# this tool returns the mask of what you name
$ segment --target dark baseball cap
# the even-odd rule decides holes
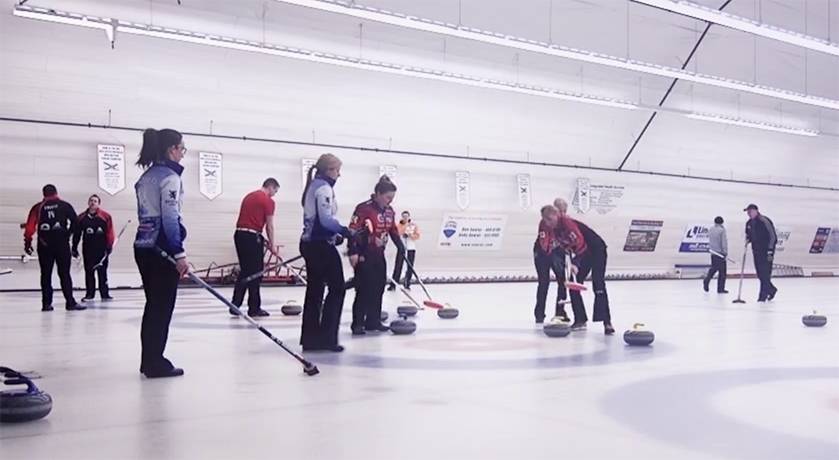
[[[753,204],[749,204],[743,211],[753,210],[757,211],[759,210],[757,205],[752,203]]]

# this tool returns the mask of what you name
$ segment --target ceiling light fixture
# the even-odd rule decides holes
[[[418,67],[343,56],[210,34],[200,33],[125,21],[60,12],[53,10],[41,9],[30,14],[17,16],[86,27],[101,28],[91,24],[106,25],[121,33],[250,52],[371,71],[452,83],[589,104],[631,110],[638,109],[668,112],[703,120],[800,135],[815,136],[820,133],[814,131],[708,114],[697,114],[675,109],[642,105],[620,100],[576,93],[571,93],[549,88]],[[52,20],[53,16],[61,18],[72,18],[76,20]]]
[[[839,111],[839,101],[712,75],[703,74],[666,66],[627,59],[594,52],[567,47],[449,23],[392,12],[358,4],[328,0],[274,0],[283,3],[296,5],[401,27],[475,41],[531,52],[670,78],[682,79],[687,81],[790,101]]]
[[[72,25],[89,28],[104,30],[109,41],[113,48],[114,38],[114,27],[110,18],[105,18],[58,11],[50,9],[17,5],[13,11],[13,15],[19,17],[57,23]]]
[[[811,130],[791,127],[769,123],[747,120],[719,115],[698,113],[690,113],[685,116],[694,119],[725,124],[759,129],[803,136],[814,137],[819,135],[819,132]]]
[[[784,29],[700,5],[691,2],[679,0],[631,0],[635,2],[719,25],[751,34],[824,53],[839,56],[839,45],[819,38]]]

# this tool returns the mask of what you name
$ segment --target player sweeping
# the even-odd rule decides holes
[[[605,273],[607,261],[607,246],[602,238],[590,228],[581,222],[571,218],[567,214],[567,202],[558,198],[555,202],[560,213],[555,232],[558,246],[572,255],[570,270],[576,277],[578,281],[584,280],[591,272],[593,289],[595,295],[593,321],[598,322],[603,321],[605,335],[612,335],[615,331],[611,323],[609,303],[605,283]],[[571,327],[572,330],[585,330],[587,321],[587,315],[580,291],[571,290],[570,294],[574,316],[574,322]]]
[[[558,286],[555,312],[557,317],[569,320],[562,301],[566,299],[567,293],[565,286],[565,253],[558,245],[554,233],[559,217],[559,212],[554,206],[546,205],[541,210],[541,218],[538,229],[538,234],[533,249],[535,266],[537,273],[538,285],[534,312],[536,324],[544,323],[546,302],[550,284],[550,271],[554,272]]]
[[[395,212],[390,205],[394,198],[397,188],[386,175],[380,178],[370,199],[357,205],[349,228],[361,232],[366,227],[370,234],[365,238],[350,239],[348,243],[350,262],[355,272],[354,282],[356,290],[356,295],[353,305],[353,319],[351,328],[353,335],[363,335],[368,331],[388,331],[388,327],[381,323],[382,297],[386,285],[387,271],[385,256],[385,250],[388,240],[392,238],[399,254],[406,250],[396,226]]]

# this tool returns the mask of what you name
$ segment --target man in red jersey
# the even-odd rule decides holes
[[[100,208],[100,197],[94,193],[88,200],[88,209],[78,216],[78,224],[73,237],[73,246],[72,253],[73,257],[79,257],[78,245],[81,240],[83,244],[82,250],[85,273],[85,281],[86,293],[82,301],[84,302],[93,300],[96,290],[96,279],[97,273],[99,280],[99,291],[102,300],[112,300],[109,291],[107,276],[108,260],[106,256],[111,253],[115,239],[115,237],[111,215]]]
[[[273,217],[275,209],[275,204],[272,198],[279,190],[279,182],[273,178],[268,178],[263,183],[261,188],[246,195],[242,201],[234,235],[234,241],[240,268],[239,279],[241,280],[264,270],[265,240],[262,233],[264,227],[268,246],[272,251],[276,251],[274,235]],[[248,316],[255,317],[269,316],[269,313],[261,308],[260,286],[262,277],[258,277],[246,283],[237,282],[235,286],[232,301],[237,307],[242,305],[246,289],[248,294]],[[230,308],[230,314],[237,315],[234,310]]]

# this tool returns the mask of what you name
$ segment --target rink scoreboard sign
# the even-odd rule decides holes
[[[507,215],[484,215],[448,214],[443,216],[438,242],[438,247],[442,249],[473,250],[497,250],[501,249],[504,231],[507,219]]]

